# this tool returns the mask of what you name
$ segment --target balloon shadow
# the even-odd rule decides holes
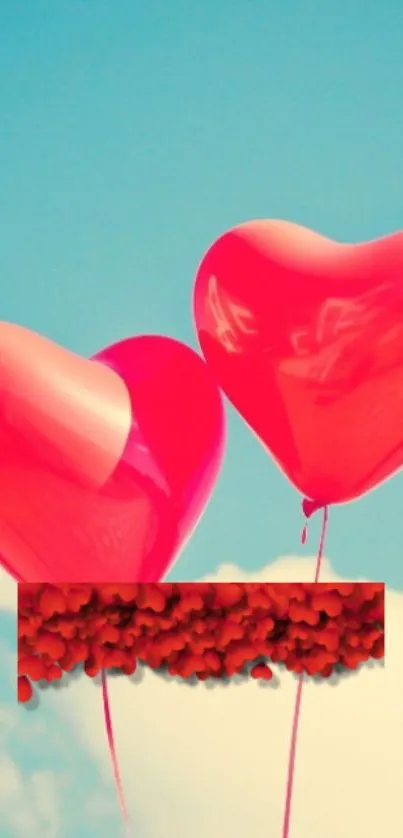
[[[258,659],[245,666],[241,672],[231,676],[225,675],[218,678],[210,678],[203,681],[199,680],[195,674],[186,679],[178,675],[171,675],[166,668],[162,667],[153,671],[156,676],[167,684],[178,684],[183,688],[213,690],[227,689],[230,685],[236,687],[251,681],[250,669],[258,663],[264,663],[265,659]],[[362,663],[352,670],[337,664],[332,674],[328,678],[318,675],[311,676],[305,675],[305,679],[321,685],[336,687],[342,682],[357,677],[364,669],[373,670],[385,668],[385,658],[379,660],[371,659]],[[51,691],[59,692],[71,686],[80,676],[89,677],[85,674],[83,665],[79,664],[71,672],[65,673],[60,680],[51,682],[43,681],[36,682],[36,689],[31,700],[22,705],[26,712],[31,712],[37,709],[40,703],[42,694]],[[139,686],[144,680],[146,672],[151,668],[139,661],[136,670],[132,675],[126,675],[120,670],[108,669],[107,674],[108,680],[126,678],[133,684]],[[281,687],[281,674],[288,672],[283,664],[276,664],[276,670],[270,680],[257,679],[257,685],[258,689],[276,690]],[[90,679],[99,690],[101,684],[101,673]],[[294,680],[298,681],[301,676],[297,673],[291,673]]]
[[[153,671],[155,675],[169,685],[176,684],[188,689],[194,689],[196,688],[208,690],[227,689],[229,685],[239,686],[251,680],[250,671],[252,667],[258,663],[263,663],[265,659],[257,659],[248,665],[240,672],[232,676],[224,675],[217,678],[211,677],[203,681],[198,679],[196,675],[194,674],[187,678],[177,675],[171,675],[166,667],[162,667]],[[257,685],[261,688],[277,689],[280,685],[280,681],[277,675],[273,674],[272,680],[268,681],[261,679],[257,681]],[[145,672],[149,668],[145,664],[141,664],[132,676],[128,676],[130,681],[138,684],[144,678]],[[122,673],[118,672],[117,677]]]
[[[337,687],[341,682],[355,678],[364,670],[373,670],[385,668],[385,659],[372,659],[362,662],[354,669],[349,669],[337,663],[331,675],[326,677],[320,675],[306,676],[307,680],[312,681],[316,684],[325,685],[329,687]],[[295,680],[299,680],[300,676],[296,673],[292,673],[292,675]]]
[[[83,664],[78,664],[72,671],[63,673],[61,679],[49,682],[44,679],[33,683],[33,696],[30,701],[22,704],[23,709],[27,712],[31,712],[35,710],[39,707],[42,693],[50,692],[54,691],[59,692],[70,686],[72,682],[76,681],[81,675],[85,675]]]

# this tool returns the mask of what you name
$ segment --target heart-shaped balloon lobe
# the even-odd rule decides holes
[[[19,580],[61,582],[149,581],[161,578],[193,531],[212,492],[224,451],[224,419],[220,395],[206,364],[193,350],[173,339],[160,336],[131,337],[106,349],[90,360],[83,359],[26,330],[8,326],[3,335],[3,362],[0,385],[1,413],[0,440],[0,552],[4,566]]]
[[[371,242],[353,245],[336,243],[310,230],[288,222],[267,220],[245,223],[221,236],[205,255],[197,275],[194,296],[195,317],[200,346],[221,388],[276,460],[282,470],[299,491],[320,505],[354,500],[386,479],[403,466],[403,232]]]

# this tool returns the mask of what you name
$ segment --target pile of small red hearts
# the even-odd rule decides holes
[[[200,680],[225,677],[248,671],[252,677],[270,680],[273,674],[267,662],[284,664],[289,671],[329,677],[336,667],[353,669],[370,658],[382,658],[384,654],[384,585],[380,583],[293,583],[145,583],[141,584],[60,584],[20,584],[18,588],[18,701],[28,702],[33,694],[31,682],[52,682],[82,663],[87,676],[94,677],[103,669],[117,669],[128,675],[134,673],[138,660],[155,670],[165,668],[171,675],[186,678],[195,676]]]

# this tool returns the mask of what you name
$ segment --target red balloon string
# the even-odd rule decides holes
[[[290,746],[288,764],[286,791],[282,834],[282,838],[289,838],[292,806],[293,788],[295,771],[296,753],[302,695],[304,679],[304,673],[300,673],[298,680],[298,684],[294,709]],[[322,526],[315,570],[315,584],[319,581],[325,545],[328,521],[328,506],[323,506],[323,515]]]
[[[127,838],[131,838],[131,829],[130,824],[119,767],[115,744],[108,692],[107,679],[105,670],[102,670],[101,677],[105,725],[112,764],[115,783],[117,791],[119,803],[126,832]]]
[[[296,752],[304,676],[302,672],[299,677],[294,710],[288,765],[282,838],[289,838],[296,756]],[[119,803],[126,832],[127,838],[131,838],[132,833],[120,773],[114,737],[108,691],[106,672],[102,669],[102,688],[105,726]],[[323,506],[323,521],[316,563],[314,581],[316,584],[319,580],[325,544],[328,520],[328,506]],[[303,507],[307,518],[321,507],[315,504],[307,510],[305,505],[313,502],[304,502]],[[303,531],[303,543],[305,543],[307,531],[306,525]]]
[[[300,541],[303,546],[307,542],[308,534],[308,527],[307,520],[318,511],[325,508],[326,504],[313,500],[306,498],[304,498],[302,502],[302,509],[306,519],[307,519],[302,531]]]

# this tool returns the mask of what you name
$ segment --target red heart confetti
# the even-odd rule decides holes
[[[199,679],[230,677],[238,673],[249,673],[253,679],[271,680],[273,674],[269,663],[281,663],[290,671],[328,678],[337,667],[355,669],[370,658],[378,659],[384,657],[384,585],[379,583],[168,583],[59,585],[20,583],[18,587],[18,701],[27,703],[33,696],[32,681],[39,685],[56,680],[82,663],[88,677],[94,677],[103,669],[115,669],[129,676],[134,672],[139,661],[155,670],[164,669],[172,676]]]

